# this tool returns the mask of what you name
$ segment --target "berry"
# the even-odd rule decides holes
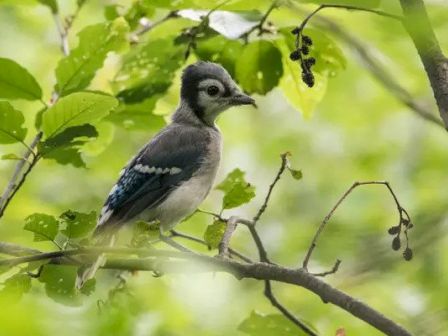
[[[301,28],[298,27],[294,28],[291,32],[292,34],[297,35],[300,33],[300,29]]]
[[[301,50],[304,55],[308,55],[309,54],[309,50],[308,46],[304,45],[303,45],[301,49]]]
[[[304,45],[311,46],[313,44],[312,40],[309,36],[303,35],[302,38],[302,44]]]
[[[300,59],[300,52],[297,50],[293,50],[295,51],[291,52],[290,56],[289,56],[292,61],[296,61],[296,60]]]
[[[314,75],[309,71],[303,71],[302,74],[302,79],[305,84],[309,87],[313,87],[315,82]]]
[[[408,246],[403,252],[403,257],[406,261],[410,261],[412,259],[413,255],[413,251]]]
[[[400,249],[401,245],[401,242],[399,236],[397,236],[393,239],[392,244],[392,249],[396,251]]]
[[[315,66],[316,61],[314,57],[310,57],[304,60],[305,67],[306,66],[309,70],[314,64]]]
[[[388,233],[391,235],[395,235],[395,234],[399,233],[400,229],[400,226],[396,225],[398,226],[393,226],[388,229]]]

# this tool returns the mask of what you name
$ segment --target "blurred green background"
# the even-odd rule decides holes
[[[337,212],[322,236],[311,263],[312,272],[329,269],[337,257],[342,260],[340,271],[326,279],[329,283],[366,302],[418,335],[445,335],[448,329],[448,224],[446,214],[448,195],[447,153],[448,137],[445,130],[420,118],[371,76],[353,50],[328,31],[324,31],[344,53],[347,67],[328,80],[327,86],[318,90],[322,98],[307,118],[288,103],[278,87],[264,95],[255,95],[259,108],[235,108],[223,114],[218,123],[224,137],[224,151],[218,181],[237,166],[246,172],[246,179],[256,186],[257,196],[250,204],[223,213],[251,218],[260,205],[280,163],[280,153],[291,151],[293,167],[302,169],[304,178],[297,182],[286,174],[276,188],[267,211],[259,224],[259,230],[273,261],[291,267],[299,265],[318,225],[340,196],[354,181],[373,180],[388,180],[416,225],[409,235],[415,258],[409,263],[391,249],[387,229],[398,221],[393,199],[382,186],[367,186],[355,191]],[[84,298],[81,305],[64,305],[46,297],[43,284],[33,279],[31,291],[21,298],[1,301],[0,335],[244,335],[236,327],[255,310],[262,314],[278,313],[262,295],[263,283],[250,280],[238,281],[226,274],[167,275],[157,279],[145,271],[128,277],[125,289],[108,300],[109,291],[119,282],[114,271],[100,271],[96,293]],[[41,161],[12,202],[0,224],[1,240],[45,250],[54,250],[52,243],[35,243],[31,233],[23,230],[24,218],[36,212],[58,215],[68,209],[87,212],[98,211],[121,169],[140,147],[162,126],[168,115],[141,118],[137,127],[122,127],[107,120],[96,124],[100,136],[82,149],[87,170],[46,160]],[[11,58],[31,72],[43,88],[45,100],[49,101],[55,80],[54,70],[61,55],[57,32],[48,8],[30,1],[0,1],[0,57]],[[398,23],[370,14],[327,9],[322,15],[332,19],[366,44],[391,75],[437,115],[437,111],[425,73],[410,38]],[[344,327],[348,335],[381,335],[378,331],[336,307],[324,304],[317,296],[298,287],[273,284],[279,299],[297,315],[309,322],[323,335],[335,335],[337,328]],[[84,5],[70,33],[70,45],[77,46],[76,33],[87,25],[104,21],[104,7],[113,2],[90,0]],[[425,1],[442,48],[448,53],[448,4],[444,1]],[[118,57],[111,54],[89,88],[111,92],[110,84],[119,63]],[[286,7],[274,11],[269,19],[279,28],[299,24],[305,16]],[[197,214],[177,227],[181,231],[201,237],[212,218],[203,214]],[[13,105],[24,112],[29,130],[26,142],[32,140],[35,114],[40,107],[39,102],[15,101]],[[245,228],[240,228],[233,237],[232,246],[255,258],[258,254]],[[154,113],[166,114],[176,107],[178,84],[176,79],[168,94],[158,100]],[[185,20],[180,23],[170,23],[149,33],[148,40],[179,33],[180,26],[190,26],[195,23]],[[219,211],[223,192],[213,189],[201,209]],[[0,187],[6,185],[13,171],[15,161],[0,161]],[[270,6],[268,1],[245,2],[246,9],[256,9],[262,13]],[[383,0],[380,9],[400,14],[398,1]],[[68,15],[75,10],[75,1],[59,1],[61,14]],[[0,154],[21,153],[24,148],[17,144],[0,146]],[[309,12],[316,6],[296,1],[296,5]],[[167,11],[156,8],[152,18],[162,17]],[[216,254],[201,246],[190,245],[202,253]],[[97,300],[107,301],[99,313]],[[1,282],[12,274],[7,272],[0,275]],[[209,0],[207,9],[217,4]]]

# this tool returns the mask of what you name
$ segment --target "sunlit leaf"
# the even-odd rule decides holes
[[[97,220],[97,215],[95,211],[88,213],[83,213],[75,211],[69,210],[60,215],[61,225],[65,225],[65,229],[60,232],[69,238],[80,238],[85,237],[95,228]]]
[[[240,12],[236,13],[230,11],[216,10],[208,16],[209,27],[219,33],[223,36],[230,39],[236,39],[258,24],[262,16],[259,11],[245,12]],[[178,11],[179,16],[200,22],[209,12],[209,10],[201,10],[186,9]]]
[[[7,296],[14,299],[14,300],[18,300],[26,293],[31,289],[31,278],[29,275],[22,273],[18,273],[9,278],[5,280],[3,284],[3,288],[0,292],[0,297]]]
[[[216,220],[212,224],[207,226],[206,230],[204,233],[204,240],[207,244],[209,248],[214,249],[218,248],[220,241],[221,241],[225,231],[226,227],[226,223],[222,221],[218,220]]]
[[[297,180],[298,180],[302,179],[303,175],[302,171],[301,170],[291,169],[293,168],[288,168],[289,172],[290,172],[292,177]]]
[[[381,0],[301,0],[300,3],[304,3],[325,4],[347,5],[348,5],[365,8],[374,8],[379,6],[381,2]]]
[[[15,99],[38,100],[42,98],[42,91],[39,85],[33,76],[24,68],[14,61],[6,58],[0,58],[0,98]]]
[[[38,213],[36,213],[29,216],[25,219],[25,223],[24,230],[26,230],[34,233],[34,241],[53,241],[58,233],[59,224],[58,220],[54,217],[50,215]]]
[[[65,95],[85,88],[89,85],[97,70],[101,68],[108,53],[112,51],[119,51],[127,46],[127,35],[129,28],[126,22],[123,18],[119,18],[109,23],[104,23],[88,26],[79,33],[79,44],[77,48],[73,49],[69,55],[60,60],[56,69],[56,77],[57,79],[56,90],[61,95]]]
[[[115,77],[112,84],[119,97],[126,103],[137,103],[151,97],[156,94],[165,92],[169,87],[176,71],[184,61],[184,50],[182,45],[174,45],[170,39],[151,40],[128,53],[124,59],[122,67]]]
[[[0,157],[3,160],[22,160],[22,158],[13,153],[8,153],[10,154],[5,154]]]
[[[254,93],[265,94],[277,86],[283,73],[282,59],[280,51],[278,49],[272,42],[264,40],[257,40],[259,41],[252,42],[245,46],[236,64],[236,78],[243,89],[249,93]]]
[[[36,0],[40,3],[50,8],[51,12],[54,13],[58,13],[58,5],[56,0]]]
[[[244,177],[245,173],[237,168],[227,175],[227,176],[216,188],[225,192],[223,199],[222,204],[223,209],[228,209],[236,207],[249,202],[255,195],[255,187],[250,184],[251,183],[246,182]]]
[[[25,119],[22,113],[14,108],[9,102],[5,101],[0,101],[0,144],[8,144],[15,143],[19,141],[23,141],[26,135],[27,131],[23,126]]]
[[[49,297],[57,302],[69,305],[78,305],[81,303],[76,294],[75,284],[77,272],[77,266],[55,265],[49,265],[44,266],[43,270],[39,278],[40,282],[44,283],[46,292]]]
[[[238,330],[252,336],[270,336],[274,335],[279,336],[304,336],[309,335],[300,329],[283,315],[279,314],[275,314],[263,315],[257,312],[253,311],[249,317],[242,321],[238,328]]]
[[[113,97],[103,94],[88,92],[76,92],[60,99],[57,103],[44,113],[43,117],[42,128],[47,138],[52,137],[70,127],[91,123],[95,122],[109,114],[110,110],[111,110],[118,105],[118,101]]]

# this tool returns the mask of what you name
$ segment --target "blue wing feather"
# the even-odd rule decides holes
[[[105,203],[98,222],[96,234],[108,229],[119,228],[122,224],[131,220],[143,211],[155,207],[165,199],[175,187],[191,177],[198,169],[207,151],[208,134],[195,127],[188,127],[176,125],[170,125],[151,140],[127,166],[109,195]]]

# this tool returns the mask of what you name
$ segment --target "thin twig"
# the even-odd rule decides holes
[[[290,153],[282,153],[281,156],[282,162],[277,174],[274,179],[274,180],[269,187],[269,189],[264,201],[262,205],[256,215],[254,216],[253,221],[253,225],[255,226],[266,209],[271,196],[273,190],[275,186],[280,179],[283,173],[286,168],[288,161],[287,157]]]
[[[243,33],[240,37],[241,38],[246,41],[248,40],[250,33],[251,35],[254,31],[258,30],[258,36],[260,36],[265,33],[267,32],[271,32],[270,30],[265,28],[264,25],[266,22],[269,16],[273,10],[279,7],[279,0],[273,0],[271,4],[258,23],[252,27],[247,31]]]
[[[178,237],[192,241],[193,241],[205,246],[209,245],[203,240],[193,236],[188,235],[184,233],[179,232],[175,230],[171,230],[170,232],[171,232],[173,237]],[[228,249],[230,256],[235,256],[248,263],[252,263],[253,262],[250,258],[235,250],[229,247]]]
[[[292,322],[297,325],[306,333],[311,336],[317,336],[317,334],[295,316],[285,307],[278,301],[274,294],[272,290],[271,282],[269,280],[265,280],[264,283],[264,294],[275,308],[276,308],[287,318]]]
[[[68,32],[65,28],[60,17],[58,13],[56,12],[57,13],[52,13],[53,17],[59,36],[60,40],[60,44],[61,50],[65,56],[69,56],[70,50],[68,40]]]
[[[410,220],[409,216],[407,212],[400,204],[398,200],[389,183],[385,181],[366,181],[364,182],[354,182],[350,188],[342,195],[330,211],[325,217],[321,223],[312,240],[302,264],[302,268],[308,271],[308,264],[312,254],[317,244],[317,242],[322,232],[325,228],[328,222],[338,208],[351,192],[355,189],[360,186],[369,185],[384,185],[388,190],[392,196],[396,205],[400,218],[400,224],[404,213],[409,220]]]
[[[238,217],[232,216],[227,220],[226,224],[226,228],[218,247],[219,251],[219,257],[223,257],[227,256],[228,252],[228,249],[231,237],[237,226],[237,223]]]
[[[14,173],[0,198],[0,218],[3,216],[4,212],[10,201],[14,195],[22,185],[27,176],[38,160],[38,157],[34,154],[34,150],[42,137],[42,132],[39,132],[28,147],[26,151],[23,156],[23,160],[19,160],[15,168]],[[30,163],[24,173],[22,175],[22,169],[23,171],[26,162]],[[32,161],[28,161],[31,155],[33,155]]]
[[[331,270],[319,273],[310,273],[313,275],[319,277],[325,277],[325,276],[333,274],[337,272],[341,263],[341,260],[339,259],[337,259]]]
[[[397,81],[395,77],[388,73],[373,55],[369,49],[360,41],[338,24],[327,18],[320,16],[316,16],[313,21],[313,24],[316,24],[321,27],[328,30],[350,46],[358,55],[361,61],[375,78],[384,85],[387,91],[391,93],[396,98],[422,118],[438,126],[445,128],[442,121],[433,113],[420,102],[405,88]],[[302,12],[304,12],[296,7],[294,8]]]
[[[142,25],[141,28],[140,28],[133,33],[134,38],[132,40],[135,42],[138,38],[140,36],[148,32],[163,23],[171,19],[179,17],[178,15],[178,11],[171,11],[165,16],[158,21],[150,22],[150,23],[146,25]]]

